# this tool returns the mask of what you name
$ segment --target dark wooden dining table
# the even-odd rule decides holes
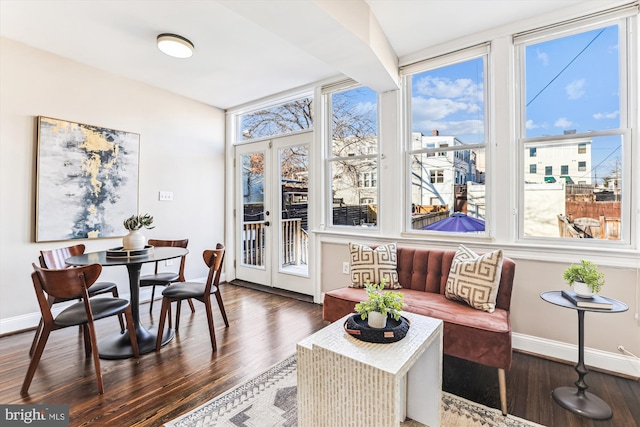
[[[173,247],[156,247],[148,255],[133,257],[121,257],[115,258],[107,257],[107,251],[92,252],[67,258],[66,263],[73,266],[82,266],[97,263],[104,267],[111,266],[126,266],[129,276],[130,298],[134,325],[140,354],[148,353],[155,350],[158,331],[156,326],[146,327],[140,324],[139,309],[139,295],[140,273],[144,263],[160,261],[181,257],[189,253],[188,249]],[[124,334],[118,332],[101,339],[98,343],[99,354],[102,359],[124,359],[133,357],[133,351],[127,330]],[[162,342],[163,346],[172,340],[174,335],[173,329],[168,328],[163,332]]]

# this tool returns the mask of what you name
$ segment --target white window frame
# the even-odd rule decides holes
[[[378,217],[376,226],[367,227],[363,227],[356,225],[333,225],[333,211],[332,179],[331,166],[332,162],[343,160],[352,160],[371,159],[375,161],[376,165],[376,182],[380,174],[381,156],[380,126],[381,120],[380,111],[381,101],[379,93],[376,97],[376,102],[377,110],[376,114],[377,126],[377,146],[375,154],[363,154],[345,157],[333,157],[332,124],[332,107],[331,96],[335,93],[366,87],[350,79],[325,86],[321,89],[322,99],[322,110],[324,118],[323,137],[322,137],[324,153],[323,152],[325,183],[325,200],[332,201],[332,203],[325,203],[324,218],[325,216],[325,228],[331,230],[343,230],[348,229],[351,234],[354,231],[361,233],[368,233],[379,230],[380,226],[380,207],[381,203],[379,186],[371,187],[365,187],[369,189],[375,188],[378,209],[377,213]],[[360,186],[361,181],[359,176],[357,184],[359,188],[365,188]]]
[[[446,240],[463,238],[473,240],[494,240],[494,231],[491,226],[493,216],[490,209],[488,213],[486,207],[493,207],[492,184],[492,178],[493,174],[491,157],[492,137],[492,120],[493,107],[491,103],[492,84],[491,71],[492,62],[491,53],[491,45],[487,42],[433,58],[421,61],[401,67],[400,72],[402,83],[402,111],[404,136],[404,175],[403,179],[404,187],[404,232],[408,235],[428,236]],[[444,144],[436,147],[412,150],[412,75],[479,58],[486,57],[483,62],[484,88],[484,143],[464,145],[465,150],[483,149],[485,154],[485,227],[484,233],[475,234],[454,232],[446,232],[411,229],[412,206],[412,187],[411,172],[412,156],[425,153],[429,156],[447,156],[449,152],[460,151],[460,146]]]
[[[632,209],[637,209],[638,201],[632,200],[632,194],[637,194],[637,190],[632,182],[632,174],[634,153],[633,148],[639,142],[634,131],[638,125],[637,117],[633,116],[632,112],[637,110],[637,69],[637,47],[633,34],[637,29],[638,4],[633,4],[570,21],[524,32],[513,36],[515,54],[516,88],[521,89],[515,93],[517,153],[523,153],[528,144],[534,143],[542,145],[565,140],[576,140],[582,137],[621,136],[623,140],[622,153],[622,175],[623,181],[621,215],[622,232],[619,240],[576,239],[524,236],[524,201],[525,169],[528,165],[522,155],[517,156],[517,175],[515,179],[518,184],[517,195],[517,232],[516,241],[520,243],[540,244],[557,248],[566,247],[570,239],[571,245],[581,248],[636,248],[637,223],[633,220]],[[543,41],[557,39],[592,30],[607,27],[615,24],[619,25],[620,79],[620,127],[616,129],[586,132],[568,135],[558,135],[526,138],[526,120],[524,70],[525,47],[531,44],[536,44]]]

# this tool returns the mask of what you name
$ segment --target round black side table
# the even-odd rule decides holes
[[[611,409],[607,403],[597,396],[587,391],[588,386],[584,380],[585,376],[589,372],[584,363],[584,315],[586,311],[604,313],[618,313],[628,310],[628,306],[621,302],[610,298],[602,297],[612,304],[612,309],[602,309],[578,307],[571,301],[565,298],[560,291],[549,291],[541,293],[540,297],[547,302],[563,307],[576,310],[578,314],[578,331],[579,335],[578,346],[578,362],[575,369],[578,374],[578,379],[574,384],[578,387],[559,387],[553,390],[552,397],[559,405],[568,410],[584,417],[597,420],[606,420],[611,418],[613,414]]]

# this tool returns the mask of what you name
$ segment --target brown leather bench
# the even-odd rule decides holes
[[[445,290],[447,278],[456,251],[448,251],[397,247],[397,269],[399,282],[402,287],[399,291],[403,293],[407,311],[440,319],[444,321],[443,352],[449,355],[497,368],[502,413],[507,415],[506,384],[505,371],[510,369],[512,358],[512,344],[509,314],[515,267],[515,263],[509,258],[503,258],[502,270],[495,311],[491,313],[473,308],[464,303],[445,298]],[[325,292],[323,307],[323,319],[332,322],[354,311],[355,304],[366,299],[365,289],[347,287]]]

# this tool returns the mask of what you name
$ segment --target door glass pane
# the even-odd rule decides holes
[[[256,266],[264,268],[265,234],[264,203],[265,156],[263,152],[256,152],[241,155],[242,179],[242,219],[243,223],[242,234],[242,257],[241,262],[245,265]]]
[[[281,207],[280,242],[280,272],[308,275],[308,156],[309,152],[308,145],[290,147],[279,149],[280,179],[280,203]]]

